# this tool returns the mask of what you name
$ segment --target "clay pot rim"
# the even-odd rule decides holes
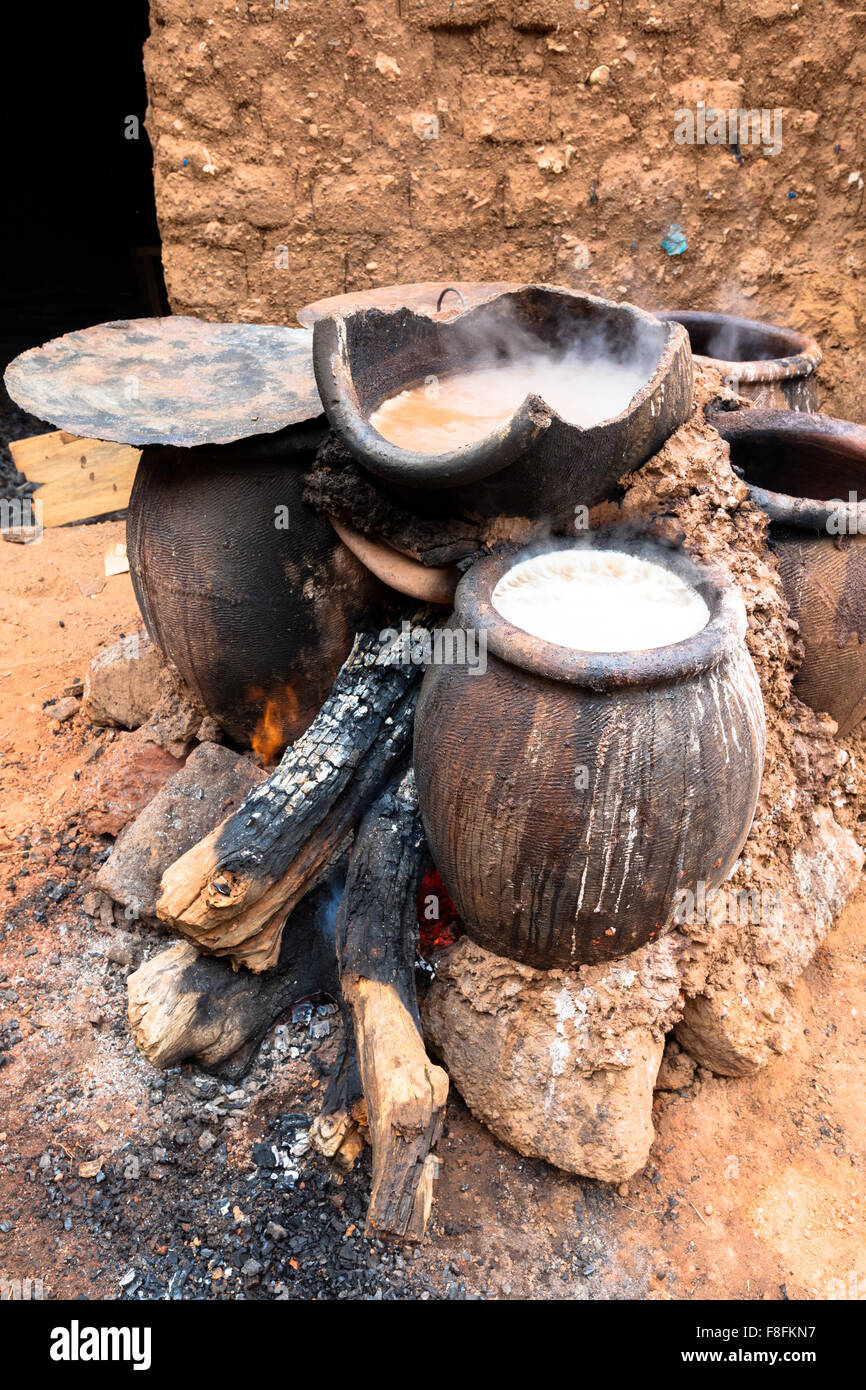
[[[453,280],[405,282],[374,287],[366,290],[324,297],[310,302],[299,309],[296,316],[298,323],[304,328],[312,328],[319,318],[339,315],[346,316],[346,312],[371,308],[390,311],[403,307],[409,308],[423,298],[429,299],[430,310],[417,310],[434,319],[439,314],[451,316],[457,311],[464,312],[459,303],[450,302],[437,312],[436,306],[439,296],[449,289],[456,290],[468,300],[479,294],[484,296],[479,303],[503,293],[520,289],[522,281],[471,281]]]
[[[726,442],[759,440],[770,431],[781,440],[791,437],[799,443],[808,442],[810,437],[817,443],[844,440],[862,450],[864,483],[866,490],[866,426],[820,413],[800,413],[783,409],[769,410],[745,407],[732,410],[713,410],[708,406],[705,416]],[[841,530],[866,530],[866,500],[854,503],[839,499],[821,500],[762,488],[743,479],[752,499],[775,523],[802,529],[827,530],[831,517]]]
[[[729,379],[758,384],[769,384],[783,380],[811,375],[823,361],[823,353],[817,341],[809,335],[764,321],[745,318],[715,311],[689,310],[658,310],[655,315],[665,322],[678,322],[687,329],[692,325],[704,323],[775,334],[787,340],[790,345],[791,352],[779,358],[734,361],[693,353],[694,360],[703,365],[710,364]]]
[[[515,290],[498,295],[441,324],[447,334],[456,322],[483,316],[502,300],[519,301],[539,293],[562,301],[577,301],[616,313],[647,327],[661,325],[665,332],[656,366],[646,383],[634,394],[623,411],[586,429],[565,420],[538,395],[530,394],[501,426],[478,441],[442,455],[425,455],[393,445],[376,431],[361,410],[345,351],[347,325],[362,314],[393,319],[403,315],[403,322],[429,322],[428,316],[406,309],[389,311],[362,309],[346,316],[330,315],[317,320],[313,327],[313,362],[319,391],[328,420],[338,437],[369,471],[385,480],[408,487],[446,489],[487,479],[517,461],[554,423],[580,436],[611,429],[624,422],[655,393],[663,391],[665,380],[681,352],[692,358],[685,328],[636,306],[532,281]]]
[[[596,691],[678,682],[710,671],[742,644],[748,626],[744,602],[729,577],[692,559],[686,553],[664,544],[658,538],[613,527],[597,530],[581,540],[557,538],[540,545],[515,547],[478,561],[462,578],[454,597],[457,624],[486,633],[487,649],[501,660],[539,677],[588,687]],[[710,611],[710,621],[699,632],[681,642],[643,651],[602,653],[576,651],[536,637],[513,625],[493,608],[491,596],[496,584],[516,563],[543,553],[587,547],[616,549],[666,567],[700,593]]]

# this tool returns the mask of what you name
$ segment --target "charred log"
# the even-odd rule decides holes
[[[204,952],[229,957],[236,967],[242,964],[254,971],[270,970],[277,962],[283,930],[292,909],[314,883],[369,804],[405,758],[411,742],[415,702],[422,668],[418,651],[407,650],[401,635],[384,642],[377,633],[359,636],[316,720],[286,754],[277,769],[251,792],[237,812],[175,862],[163,875],[157,909],[159,917],[185,934]]]
[[[165,1068],[193,1058],[205,1069],[231,1080],[239,1080],[249,1069],[260,1041],[279,1016],[303,997],[323,992],[340,999],[332,921],[345,869],[341,869],[306,896],[292,915],[291,931],[285,932],[276,969],[263,975],[234,971],[228,962],[200,954],[190,942],[180,942],[146,962],[128,978],[128,1014],[133,1037],[142,1054],[156,1067]]]
[[[417,936],[416,895],[426,852],[412,773],[408,773],[370,808],[359,827],[335,927],[342,993],[352,1013],[359,1067],[373,1149],[373,1182],[367,1221],[368,1233],[417,1242],[423,1237],[431,1205],[436,1162],[430,1151],[440,1135],[448,1089],[447,1074],[428,1060],[422,1038],[414,981],[414,965]]]

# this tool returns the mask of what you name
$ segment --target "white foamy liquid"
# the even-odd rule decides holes
[[[436,378],[428,384],[410,388],[384,401],[370,416],[370,423],[389,442],[414,452],[429,454],[445,453],[481,440],[502,424],[530,394],[537,394],[567,422],[586,428],[622,413],[652,373],[642,364],[625,364],[604,358],[553,357],[545,354],[531,354],[513,361]]]
[[[552,551],[524,561],[507,571],[492,592],[492,607],[510,623],[531,635],[567,648],[592,652],[643,651],[680,642],[700,631],[709,622],[709,610],[702,597],[666,568],[618,551],[605,549]]]

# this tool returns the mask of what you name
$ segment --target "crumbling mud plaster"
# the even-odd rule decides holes
[[[289,323],[301,305],[324,294],[425,278],[536,279],[566,283],[646,305],[719,308],[814,331],[826,353],[818,400],[835,415],[864,419],[858,384],[866,364],[863,328],[866,66],[863,12],[813,0],[733,0],[696,8],[686,0],[578,6],[571,0],[339,0],[326,7],[308,0],[151,0],[151,34],[145,53],[157,202],[172,309],[211,318]],[[766,142],[678,144],[678,111],[696,111],[700,101],[715,109],[764,112]],[[688,249],[670,256],[660,245],[676,224]]]

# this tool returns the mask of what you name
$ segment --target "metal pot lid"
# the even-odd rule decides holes
[[[206,322],[191,317],[173,316],[111,322],[72,332],[19,355],[8,367],[4,378],[10,395],[26,411],[75,435],[133,445],[164,444],[190,446],[227,443],[255,435],[273,433],[323,413],[313,371],[310,330],[270,325]]]
[[[523,288],[519,282],[479,282],[441,281],[437,282],[418,282],[387,286],[320,299],[304,306],[297,313],[298,322],[306,328],[312,327],[318,319],[333,315],[345,316],[360,309],[373,308],[390,312],[406,307],[416,313],[435,316],[437,312],[448,313],[473,307],[501,294]]]

